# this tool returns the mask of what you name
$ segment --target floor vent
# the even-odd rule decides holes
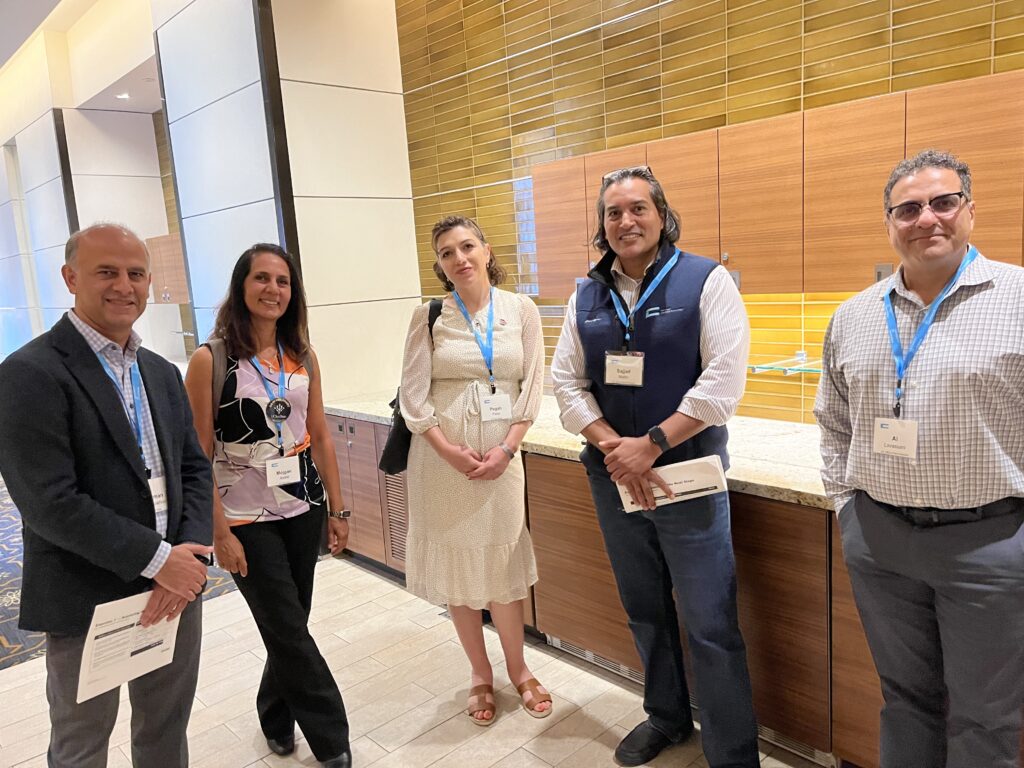
[[[568,642],[548,635],[548,641],[550,645],[594,664],[637,683],[643,686],[644,678],[642,673],[615,661],[611,660]]]
[[[547,638],[550,645],[628,679],[641,685],[645,682],[643,674],[618,662],[607,659],[586,649],[548,634]],[[836,766],[836,761],[832,754],[822,752],[768,728],[758,726],[758,736],[773,745],[789,751],[817,764],[829,768]],[[697,711],[696,701],[691,693],[691,705]]]

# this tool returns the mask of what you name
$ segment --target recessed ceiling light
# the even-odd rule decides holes
[[[130,99],[130,97],[129,93],[125,92],[126,93],[116,94],[115,97],[116,98],[120,100],[126,100]]]
[[[155,78],[151,77],[145,77],[144,76],[143,81],[148,83],[151,82],[155,82]]]

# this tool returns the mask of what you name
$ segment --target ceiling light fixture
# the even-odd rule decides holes
[[[116,94],[115,97],[116,98],[120,100],[126,100],[130,99],[130,97],[129,93],[125,92],[124,93]]]

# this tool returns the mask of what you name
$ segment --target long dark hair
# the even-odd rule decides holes
[[[292,256],[277,244],[257,243],[241,254],[232,271],[227,297],[218,310],[212,335],[224,340],[227,352],[232,358],[250,357],[258,352],[253,337],[250,313],[245,303],[244,283],[251,271],[253,258],[260,253],[269,253],[279,257],[287,264],[290,277],[291,297],[285,312],[277,321],[277,337],[284,349],[294,360],[302,361],[309,351],[306,299],[300,274]]]

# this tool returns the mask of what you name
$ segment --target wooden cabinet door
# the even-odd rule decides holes
[[[721,245],[723,263],[730,272],[739,272],[739,288],[744,294],[802,292],[802,250],[803,114],[795,113],[761,121],[719,129],[719,170]]]
[[[170,304],[186,304],[190,303],[183,250],[179,233],[146,239],[146,244],[151,258],[152,287],[155,303]]]
[[[385,564],[401,573],[405,573],[405,557],[408,526],[408,514],[406,472],[396,475],[388,475],[378,469],[379,497],[381,501],[385,550]],[[374,424],[378,465],[390,429],[389,425]]]
[[[832,625],[831,649],[832,653],[832,751],[836,756],[865,768],[877,768],[879,764],[879,739],[880,713],[883,703],[879,681],[854,600],[849,577],[843,556],[841,539],[836,518],[831,514],[831,565],[832,587],[831,617]]]
[[[597,226],[596,205],[604,175],[612,171],[627,167],[647,165],[646,145],[636,145],[590,154],[584,157],[586,192],[587,231],[592,238]],[[595,264],[603,256],[592,247],[588,247],[589,260]]]
[[[351,509],[349,549],[381,563],[386,563],[380,491],[378,476],[376,443],[372,423],[354,419],[345,419],[351,484],[346,497]]]
[[[586,188],[583,157],[576,157],[536,166],[532,169],[538,291],[540,298],[567,300],[574,290],[576,278],[584,276],[588,270],[588,229],[587,206],[592,204],[586,198]]]
[[[647,162],[663,187],[669,206],[679,214],[681,235],[677,245],[682,250],[718,260],[720,256],[719,219],[718,130],[709,130],[647,144]]]
[[[534,589],[534,608],[538,630],[637,670],[642,669],[606,554],[584,467],[578,462],[531,454],[525,456],[530,524],[537,562],[539,580]]]
[[[809,292],[859,291],[876,282],[876,267],[885,266],[892,270],[899,264],[899,257],[890,246],[884,225],[883,191],[892,168],[904,157],[906,126],[906,93],[899,93],[804,112],[804,291]]]
[[[912,90],[907,93],[907,155],[911,156],[928,147],[954,152],[971,167],[973,195],[977,207],[974,231],[971,240],[987,258],[1018,264],[1022,264],[1022,228],[1024,224],[1024,70]]]
[[[745,641],[758,723],[826,753],[830,750],[829,688],[828,511],[742,494],[730,494],[733,538],[737,568],[739,618]]]
[[[342,494],[348,508],[352,509],[352,487],[349,460],[349,441],[347,435],[346,419],[331,415],[326,415],[328,426],[334,446],[340,481]],[[351,543],[354,527],[350,518],[350,531],[349,548],[351,548]]]

